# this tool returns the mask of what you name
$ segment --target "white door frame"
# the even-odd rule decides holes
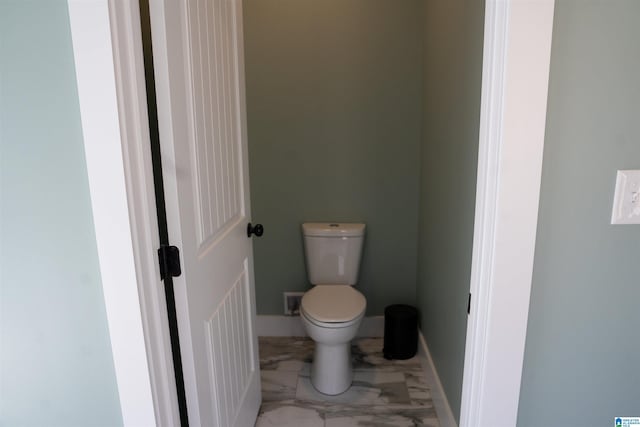
[[[159,273],[157,252],[159,240],[151,157],[138,0],[68,0],[84,141],[99,260],[115,369],[124,426],[138,427],[157,426],[180,426],[180,421],[164,291]]]
[[[68,0],[86,156],[100,267],[120,402],[125,426],[179,426],[179,415],[163,287],[158,274],[157,251],[159,244],[148,127],[138,0]],[[480,143],[471,289],[473,296],[468,328],[460,426],[514,426],[516,422],[535,242],[545,120],[554,0],[486,0]]]
[[[479,426],[505,427],[516,425],[525,345],[536,236],[545,127],[554,6],[554,0],[487,0],[486,5],[483,71],[476,207],[470,293],[472,297],[467,332],[460,423],[461,427]]]

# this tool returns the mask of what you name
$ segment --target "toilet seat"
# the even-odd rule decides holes
[[[351,286],[347,285],[318,285],[313,288],[304,294],[301,303],[301,313],[310,321],[318,326],[322,327],[333,328],[346,327],[358,321],[364,314],[366,307],[366,299],[362,294]]]
[[[352,320],[347,322],[321,322],[317,320],[312,318],[302,309],[300,311],[301,316],[305,318],[310,323],[320,328],[329,329],[344,329],[352,327],[355,324],[359,324],[364,316],[364,312],[359,316]]]

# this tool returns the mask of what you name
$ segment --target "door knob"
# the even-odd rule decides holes
[[[264,227],[260,224],[255,224],[253,227],[251,223],[248,223],[247,228],[247,236],[250,237],[254,234],[258,237],[262,236],[264,232]]]

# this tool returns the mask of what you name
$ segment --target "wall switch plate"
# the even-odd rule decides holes
[[[640,224],[640,170],[618,170],[617,176],[611,224]]]

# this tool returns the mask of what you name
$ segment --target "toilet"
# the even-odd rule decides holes
[[[365,313],[366,305],[366,298],[353,287],[357,282],[365,229],[365,224],[357,223],[303,223],[302,228],[308,279],[313,287],[302,296],[300,314],[305,330],[314,342],[314,354],[311,370],[311,382],[315,389],[324,394],[335,395],[342,393],[351,386],[353,375],[351,360],[351,341],[356,335]]]

